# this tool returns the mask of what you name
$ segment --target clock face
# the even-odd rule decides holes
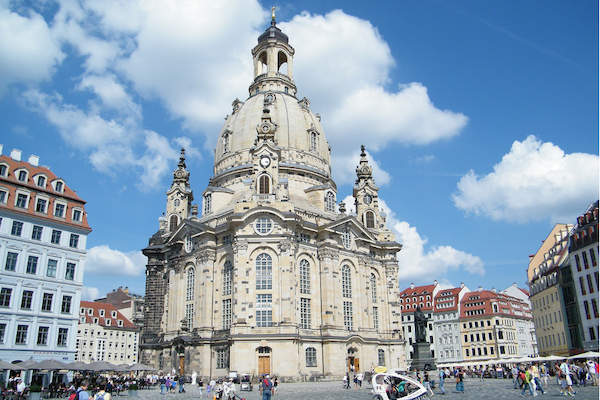
[[[270,164],[271,162],[270,158],[267,156],[262,156],[260,159],[260,164],[263,168],[267,168]]]
[[[366,194],[363,199],[366,204],[371,204],[372,200],[372,196],[368,194]]]
[[[271,128],[269,124],[263,124],[261,127],[261,129],[263,133],[267,133],[269,132]]]

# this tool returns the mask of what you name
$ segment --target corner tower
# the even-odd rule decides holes
[[[186,169],[185,158],[185,149],[182,148],[177,169],[173,173],[173,180],[170,188],[167,192],[166,213],[166,220],[161,221],[162,228],[167,230],[172,233],[182,220],[189,218],[193,199],[193,193],[190,187],[189,178],[191,173]]]

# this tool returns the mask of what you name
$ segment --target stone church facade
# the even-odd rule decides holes
[[[146,269],[146,303],[140,360],[164,371],[214,377],[227,375],[231,371],[253,374],[272,373],[284,379],[315,379],[341,376],[351,369],[364,371],[381,364],[390,368],[405,367],[405,354],[398,297],[398,266],[395,255],[402,248],[385,224],[385,216],[378,204],[378,191],[363,147],[353,192],[357,214],[347,213],[343,203],[336,204],[336,186],[331,176],[330,149],[318,115],[313,113],[306,97],[298,101],[293,76],[294,50],[273,19],[271,25],[258,39],[258,43],[252,51],[255,77],[245,102],[236,99],[221,131],[216,149],[213,175],[202,195],[202,213],[191,203],[194,199],[183,150],[167,196],[166,213],[159,220],[159,228],[143,251],[149,260]]]

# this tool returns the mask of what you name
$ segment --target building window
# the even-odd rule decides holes
[[[23,226],[23,222],[17,221],[13,221],[11,231],[11,235],[16,236],[21,236]]]
[[[342,294],[344,298],[352,298],[351,272],[350,268],[347,264],[342,267]]]
[[[385,353],[383,349],[378,349],[378,365],[381,366],[385,366]]]
[[[71,311],[71,306],[72,296],[70,296],[64,295],[62,298],[61,311],[62,313],[69,314]]]
[[[315,152],[316,152],[318,148],[317,133],[315,132],[310,132],[310,151]]]
[[[62,182],[58,181],[55,184],[55,191],[62,193],[63,189],[63,185],[64,186]]]
[[[26,273],[31,274],[36,274],[37,270],[38,257],[34,256],[30,256],[29,255],[26,269]]]
[[[376,332],[377,331],[379,330],[379,322],[378,313],[378,309],[377,307],[373,307],[373,326]]]
[[[79,235],[75,234],[71,234],[70,237],[69,246],[72,248],[76,248],[78,247]]]
[[[229,134],[224,134],[223,137],[223,153],[225,153],[229,152]]]
[[[590,310],[589,308],[589,304],[587,300],[584,300],[584,306],[586,317],[586,319],[590,320],[591,318]]]
[[[192,303],[188,303],[187,305],[186,303],[185,314],[185,320],[187,328],[191,331],[193,329],[194,315],[194,304]]]
[[[581,254],[583,262],[584,268],[587,269],[589,268],[589,265],[587,257],[587,254],[584,250]]]
[[[51,312],[52,310],[52,306],[53,294],[51,293],[44,293],[43,296],[42,302],[41,311],[47,312]]]
[[[22,292],[21,309],[26,310],[31,310],[33,297],[33,291],[25,290]]]
[[[15,206],[19,208],[27,208],[27,205],[29,196],[25,194],[21,193],[19,193],[18,192]]]
[[[268,327],[272,326],[272,294],[258,294],[256,304],[256,327]]]
[[[176,215],[172,215],[169,220],[169,229],[172,233],[177,228],[179,221],[178,223],[178,218]]]
[[[66,280],[74,280],[76,264],[75,263],[67,262],[66,266],[65,277]]]
[[[598,309],[597,300],[598,299],[594,298],[591,300],[593,312],[595,318],[598,318],[599,312],[598,314]]]
[[[44,187],[45,187],[46,182],[46,178],[43,176],[38,176],[37,179],[37,186]]]
[[[331,192],[327,192],[325,196],[325,211],[331,212],[335,212],[335,197],[333,193]]]
[[[26,182],[27,180],[27,172],[22,170],[18,172],[18,180],[22,182]]]
[[[575,254],[575,260],[577,271],[581,271],[581,267],[580,262],[579,255]]]
[[[26,344],[27,340],[28,325],[19,325],[18,324],[16,333],[15,344]]]
[[[6,176],[8,171],[8,167],[4,164],[0,164],[0,176]]]
[[[352,244],[352,236],[351,232],[347,231],[346,231],[341,234],[342,242],[343,246],[347,249],[350,249]]]
[[[223,273],[223,294],[224,296],[231,295],[232,291],[232,284],[233,270],[231,261],[227,260],[224,264]]]
[[[306,367],[317,367],[317,362],[316,349],[312,347],[308,347],[305,351]]]
[[[54,215],[55,217],[64,218],[65,214],[65,210],[66,206],[65,205],[60,203],[56,203],[55,206]]]
[[[346,329],[350,331],[353,330],[353,317],[352,302],[350,301],[344,301],[343,303],[343,307],[344,325]]]
[[[219,369],[225,369],[229,367],[229,353],[228,349],[218,349],[216,353],[217,353],[216,368]]]
[[[264,174],[259,177],[259,194],[269,194],[270,192],[270,180],[268,175]]]
[[[10,252],[8,252],[7,255],[5,266],[5,270],[8,271],[13,271],[13,273],[16,269],[17,262],[18,258],[18,253]]]
[[[195,272],[194,268],[189,267],[187,271],[187,275],[186,296],[186,301],[190,301],[194,299],[195,276]]]
[[[586,295],[587,294],[586,291],[584,281],[582,276],[580,276],[579,279],[580,287],[582,295]]]
[[[371,273],[370,276],[370,282],[371,290],[372,302],[375,303],[377,302],[377,294],[376,277],[374,273]]]
[[[306,298],[301,298],[300,301],[300,325],[302,329],[310,329],[311,327],[311,304],[310,299]]]
[[[372,211],[368,211],[365,213],[366,227],[369,228],[375,228],[375,219],[374,214]]]
[[[82,218],[82,211],[77,209],[74,209],[73,212],[73,221],[77,222],[81,222]]]
[[[206,215],[210,213],[211,212],[212,204],[212,194],[209,193],[204,196],[204,203],[203,214]]]
[[[57,260],[51,259],[49,259],[48,262],[47,267],[47,271],[46,276],[49,277],[56,277],[57,265]]]
[[[48,341],[48,339],[49,327],[41,326],[38,329],[37,341],[37,345],[41,345],[43,346],[47,345]]]
[[[593,266],[595,266],[597,265],[596,256],[594,250],[595,249],[589,249],[589,253],[591,261]]]
[[[6,325],[5,323],[0,323],[0,344],[4,344],[5,343]]]
[[[8,195],[7,191],[3,190],[0,189],[0,203],[2,204],[6,204],[8,196]]]
[[[0,291],[0,307],[10,307],[10,301],[12,292],[12,288],[1,288]]]
[[[255,230],[258,234],[263,235],[269,234],[272,230],[273,228],[273,224],[270,218],[266,217],[260,217],[256,219],[255,224]]]
[[[32,235],[32,240],[41,240],[43,229],[43,228],[44,227],[35,225],[33,226]]]
[[[299,274],[300,272],[300,294],[311,294],[310,279],[310,263],[304,259],[300,261]]]
[[[268,290],[272,289],[272,261],[271,256],[265,253],[262,253],[257,256],[256,261],[256,290]]]
[[[66,347],[67,345],[68,333],[68,329],[66,328],[59,328],[58,331],[57,342],[57,346],[60,347]]]
[[[46,213],[47,207],[47,199],[37,198],[36,205],[36,212],[41,213]]]
[[[223,317],[222,324],[223,322],[223,329],[229,329],[231,328],[232,318],[231,299],[226,299],[222,301]]]
[[[53,230],[52,232],[51,239],[51,243],[56,244],[60,244],[61,233],[63,233],[59,230]]]

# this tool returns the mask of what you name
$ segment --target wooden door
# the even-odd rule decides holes
[[[354,370],[357,374],[358,373],[360,369],[359,368],[359,358],[355,357],[354,360]]]
[[[179,374],[180,376],[185,374],[185,370],[184,366],[185,362],[185,357],[183,356],[179,356]]]
[[[260,377],[264,374],[270,374],[270,356],[259,356],[258,361],[258,373]]]

